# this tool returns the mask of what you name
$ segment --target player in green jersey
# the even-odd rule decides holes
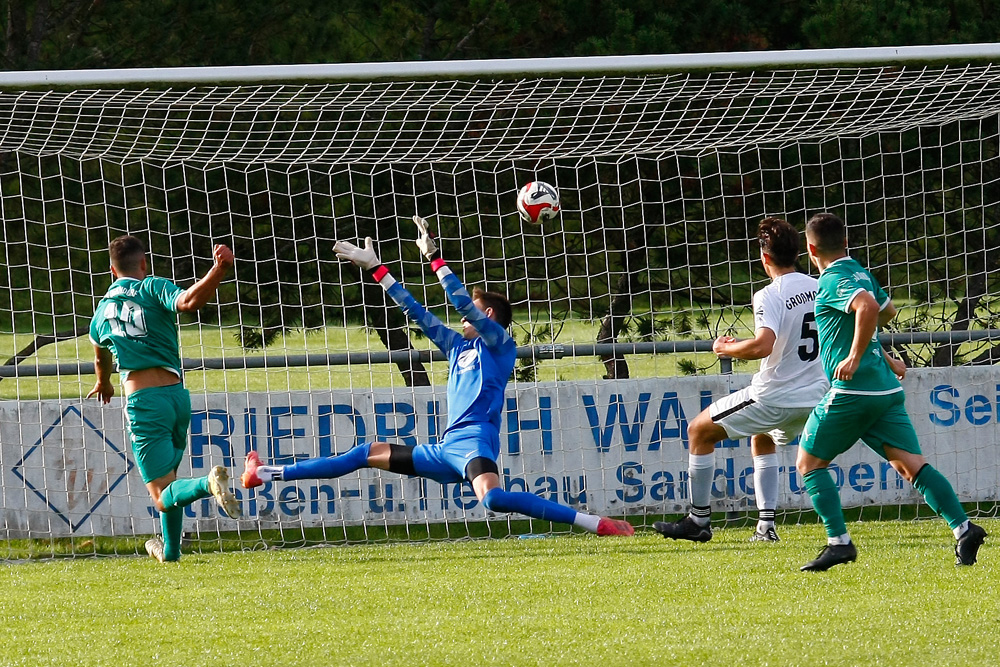
[[[923,458],[912,423],[905,409],[903,389],[899,381],[906,373],[905,363],[886,353],[877,339],[877,330],[896,316],[895,306],[875,278],[846,252],[846,231],[844,223],[832,213],[819,213],[807,221],[806,234],[810,259],[820,271],[815,308],[822,363],[832,386],[806,422],[796,465],[815,509],[827,529],[828,543],[816,558],[800,568],[806,571],[821,571],[856,559],[857,551],[848,534],[837,488],[827,468],[832,459],[851,448],[859,439],[885,460],[923,495],[929,507],[946,520],[956,538],[956,565],[973,565],[987,534],[983,528],[969,521],[949,481]]]
[[[113,364],[116,360],[125,396],[126,424],[132,450],[142,478],[161,517],[163,539],[154,538],[146,542],[147,553],[161,562],[179,560],[185,506],[212,495],[226,514],[233,518],[240,517],[240,505],[228,487],[229,474],[223,466],[215,466],[207,476],[199,478],[178,478],[176,473],[186,449],[191,412],[190,394],[183,386],[176,313],[197,311],[209,301],[234,262],[233,252],[223,244],[214,247],[214,265],[203,278],[185,290],[164,279],[148,276],[145,250],[139,238],[127,235],[114,239],[110,245],[111,272],[115,280],[98,304],[90,326],[90,337],[95,349],[96,384],[86,398],[96,396],[106,405],[115,393],[111,378]]]

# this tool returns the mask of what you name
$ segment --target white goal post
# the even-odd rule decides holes
[[[371,282],[332,255],[333,242],[373,237],[384,262],[413,294],[453,327],[459,321],[414,245],[413,214],[430,219],[445,258],[467,285],[505,291],[515,306],[514,334],[523,351],[506,396],[500,465],[503,485],[642,524],[687,507],[685,423],[713,399],[747,384],[753,364],[723,374],[709,347],[716,335],[751,333],[750,296],[767,281],[751,239],[762,216],[782,216],[800,227],[813,212],[832,209],[848,223],[851,252],[874,271],[902,308],[896,332],[926,336],[897,348],[915,368],[907,380],[910,412],[931,460],[951,479],[963,500],[991,513],[1000,475],[995,443],[1000,432],[1000,386],[994,378],[1000,222],[1000,44],[836,50],[521,60],[0,73],[0,213],[4,230],[0,288],[0,450],[0,557],[135,552],[159,524],[128,451],[119,396],[107,408],[83,398],[94,384],[85,325],[111,280],[106,246],[117,234],[134,233],[148,243],[151,272],[187,287],[210,266],[213,243],[228,243],[237,255],[236,269],[211,306],[181,320],[182,348],[194,410],[185,475],[223,463],[237,473],[249,448],[279,462],[335,453],[376,437],[406,444],[436,440],[446,421],[444,363]],[[199,545],[285,543],[568,530],[486,513],[468,489],[367,471],[336,480],[241,491],[245,519],[227,520],[207,501],[188,508],[188,526]],[[912,514],[919,497],[867,451],[856,448],[836,468],[845,504],[880,516]],[[737,517],[754,508],[748,441],[720,445],[714,508]],[[557,185],[563,205],[559,219],[538,226],[521,223],[514,206],[517,188],[535,178]],[[789,450],[782,452],[782,513],[809,510]]]

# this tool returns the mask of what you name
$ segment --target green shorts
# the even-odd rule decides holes
[[[190,394],[182,383],[163,387],[154,387],[137,390],[127,397],[125,409],[128,437],[143,481],[147,483],[175,471],[179,466],[186,448],[191,417]]]
[[[903,391],[883,395],[863,394],[847,394],[830,390],[808,417],[799,446],[806,452],[823,460],[829,461],[851,448],[859,439],[885,460],[885,447],[889,446],[914,454],[921,454],[915,430],[905,408],[905,395]]]

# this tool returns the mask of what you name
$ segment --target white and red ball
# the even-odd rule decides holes
[[[545,220],[555,218],[560,210],[559,194],[555,187],[547,183],[533,180],[520,189],[517,196],[517,208],[520,215],[525,222],[539,224]]]

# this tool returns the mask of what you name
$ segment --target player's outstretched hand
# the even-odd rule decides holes
[[[343,241],[336,242],[333,248],[336,256],[340,259],[349,261],[362,268],[371,270],[377,267],[382,263],[375,252],[371,237],[366,237],[364,248],[360,248],[349,242]]]
[[[413,220],[417,227],[419,234],[416,243],[422,254],[429,260],[431,260],[438,256],[438,249],[433,239],[433,234],[429,231],[429,227],[427,221],[418,215],[414,215]]]
[[[99,380],[87,396],[88,399],[96,395],[103,404],[108,404],[114,394],[114,387],[110,383],[106,383]]]

